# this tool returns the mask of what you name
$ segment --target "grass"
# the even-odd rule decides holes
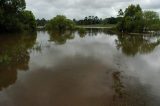
[[[88,27],[92,27],[90,28],[94,27],[98,27],[111,28],[116,27],[116,25],[114,24],[104,24],[106,25],[102,24],[96,24],[94,25],[78,25],[75,27],[85,27],[83,28]]]

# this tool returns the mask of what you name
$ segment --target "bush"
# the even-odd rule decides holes
[[[50,20],[46,26],[47,29],[50,30],[67,30],[67,29],[71,30],[75,28],[75,23],[71,20],[66,18],[65,16],[61,15],[57,15],[57,16]]]

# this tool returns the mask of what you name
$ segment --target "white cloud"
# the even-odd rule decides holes
[[[72,19],[73,18],[77,18],[79,19],[89,15],[96,15],[103,18],[117,15],[117,11],[121,8],[123,9],[127,7],[130,4],[139,4],[141,5],[143,9],[149,9],[154,10],[158,12],[160,12],[160,4],[159,0],[120,0],[81,0],[37,0],[26,0],[27,5],[27,9],[32,10],[36,17],[37,18],[45,18],[49,19],[59,14],[63,14]]]

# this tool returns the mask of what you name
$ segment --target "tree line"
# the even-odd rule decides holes
[[[74,22],[78,25],[90,25],[103,24],[103,25],[108,24],[117,24],[119,20],[119,18],[117,17],[111,17],[103,19],[98,17],[99,16],[88,16],[83,19],[79,20],[73,19]]]
[[[104,24],[102,25],[109,24],[117,24],[119,21],[120,20],[119,17],[111,17],[103,19],[98,17],[99,16],[87,16],[83,19],[79,20],[74,19],[72,20],[75,24],[80,25],[91,25]],[[36,20],[37,26],[44,26],[50,21],[43,18],[42,19],[38,19]]]
[[[39,26],[44,26],[48,29],[72,29],[77,25],[96,25],[101,24],[99,25],[113,24],[117,25],[116,29],[121,32],[143,32],[159,30],[160,26],[160,18],[158,13],[153,11],[143,11],[140,5],[130,5],[123,11],[121,8],[118,12],[118,16],[116,17],[111,17],[103,19],[98,17],[99,16],[88,16],[83,19],[79,20],[75,19],[71,20],[66,17],[62,15],[58,15],[50,20],[43,19],[39,19],[35,20],[35,18],[32,12],[24,9],[26,9],[26,4],[25,0],[0,0],[0,32],[17,32],[25,30],[33,31],[36,30],[36,25]]]
[[[37,26],[45,26],[48,22],[49,21],[44,18],[41,19],[38,19],[36,20]]]
[[[118,16],[120,20],[117,25],[117,29],[122,32],[136,32],[140,33],[148,31],[156,31],[160,29],[160,18],[158,13],[153,11],[143,11],[141,7],[139,6],[141,5],[132,5],[134,4],[130,5],[123,11],[121,8],[118,13],[119,13]]]
[[[36,29],[36,23],[35,18],[32,12],[24,9],[26,9],[26,4],[25,0],[0,0],[0,32],[18,32],[26,30],[33,31]]]
[[[125,32],[130,33],[132,32],[137,33],[141,33],[151,31],[156,31],[160,29],[160,18],[158,13],[153,11],[143,11],[140,5],[132,5],[134,4],[130,5],[123,11],[121,8],[118,12],[118,13],[117,17],[112,17],[103,19],[98,17],[99,16],[90,16],[83,18],[85,19],[79,20],[73,19],[73,21],[70,20],[70,22],[73,26],[73,22],[77,25],[95,25],[99,24],[103,25],[108,24],[116,24],[116,29],[121,32]],[[68,25],[66,24],[65,23],[66,21],[58,21],[62,19],[57,19],[59,18],[63,18],[59,16],[56,17],[51,20],[47,22],[49,23],[47,25],[53,26],[59,22],[61,25],[58,26]],[[53,19],[55,21],[53,24]],[[64,17],[66,18],[65,15]],[[61,22],[65,22],[63,23]],[[43,23],[43,20],[42,21]]]

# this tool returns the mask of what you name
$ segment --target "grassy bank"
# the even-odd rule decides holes
[[[100,24],[97,24],[93,25],[78,25],[75,27],[82,28],[112,28],[116,27],[116,24],[104,24],[106,25]]]

